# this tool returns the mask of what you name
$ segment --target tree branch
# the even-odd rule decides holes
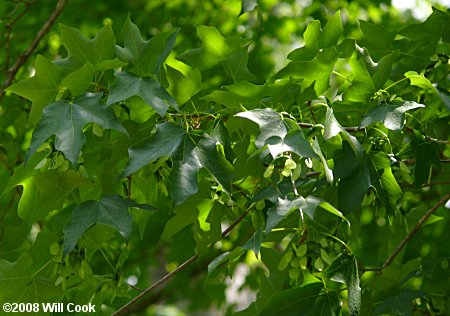
[[[56,5],[54,10],[48,19],[41,28],[38,32],[33,40],[23,54],[19,56],[13,66],[7,70],[7,77],[2,86],[0,92],[0,102],[5,94],[5,89],[11,85],[16,75],[19,70],[26,62],[37,46],[44,36],[49,30],[61,13],[67,1],[68,0],[59,0]]]
[[[404,247],[426,221],[436,210],[447,202],[450,198],[450,194],[447,194],[442,198],[431,208],[421,217],[414,227],[403,239],[397,246],[391,254],[385,261],[382,266],[374,268],[363,268],[362,270],[363,272],[370,271],[380,271],[388,267]]]
[[[167,274],[160,279],[144,290],[130,301],[124,305],[111,315],[114,316],[124,315],[129,312],[132,306],[138,301],[153,290],[163,284],[174,276],[178,273],[183,270],[191,264],[199,257],[195,254],[171,272]],[[255,203],[252,203],[243,214],[226,229],[222,233],[222,238],[226,237],[229,233],[233,229],[246,217],[253,207],[254,207]]]

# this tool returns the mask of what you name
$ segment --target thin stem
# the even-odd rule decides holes
[[[387,90],[391,88],[399,83],[409,79],[410,78],[403,78],[393,83],[384,89],[385,90]]]
[[[420,228],[427,220],[436,210],[447,202],[450,198],[450,194],[447,194],[442,198],[422,216],[411,231],[406,235],[391,254],[385,261],[382,266],[373,268],[364,268],[362,272],[371,271],[380,271],[388,267],[404,247],[409,241],[417,232]]]
[[[51,15],[38,32],[33,40],[23,54],[19,56],[13,66],[7,70],[7,78],[2,85],[0,92],[0,102],[5,94],[5,89],[11,85],[16,75],[20,68],[24,65],[35,49],[44,36],[49,30],[61,13],[63,9],[66,4],[67,0],[59,0],[55,7],[55,8]]]
[[[116,316],[123,315],[127,314],[131,307],[138,301],[153,290],[166,282],[193,263],[198,257],[197,253],[191,257],[171,272],[167,274],[160,279],[144,290],[130,301],[124,305],[122,307],[112,314],[112,316]],[[256,203],[252,203],[242,215],[226,229],[222,233],[222,238],[226,237],[231,231],[235,227],[247,216]]]

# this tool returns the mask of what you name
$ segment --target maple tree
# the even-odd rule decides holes
[[[30,47],[12,64],[11,59],[24,48],[14,42],[16,24],[36,3],[16,0],[0,10],[9,20],[4,44],[5,73],[0,106],[0,302],[57,302],[94,303],[99,313],[119,315],[133,312],[157,316],[171,306],[185,313],[212,310],[231,315],[444,315],[450,313],[450,254],[446,244],[450,227],[449,206],[449,37],[450,15],[442,8],[437,8],[422,22],[393,19],[385,25],[369,14],[374,11],[385,19],[395,14],[373,3],[351,5],[345,1],[327,2],[320,8],[312,4],[302,12],[305,18],[295,29],[302,44],[292,50],[291,39],[270,23],[279,18],[287,28],[297,23],[294,17],[281,15],[281,6],[270,1],[239,0],[229,9],[208,8],[211,15],[198,12],[191,22],[165,19],[181,17],[181,5],[159,9],[166,13],[154,18],[161,28],[149,35],[132,18],[138,11],[124,17],[119,3],[113,17],[87,36],[81,28],[62,24],[52,32],[55,39],[45,44],[45,36],[67,4],[60,0]],[[250,291],[255,296],[241,309],[227,299],[225,281],[244,267],[246,272],[241,292]],[[268,38],[288,49],[280,64],[274,63],[277,47],[267,44]],[[239,34],[234,30],[245,21],[249,34]],[[223,13],[232,27],[219,26]],[[368,12],[369,18],[358,20],[357,12]],[[124,21],[118,30],[111,21]],[[40,55],[34,50],[40,42]]]

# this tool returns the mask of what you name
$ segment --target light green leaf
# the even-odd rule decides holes
[[[321,49],[330,48],[337,45],[338,40],[343,30],[342,24],[340,16],[340,11],[337,11],[333,17],[329,19],[323,31],[321,29],[321,21],[315,20],[309,23],[303,35],[305,43],[306,45],[293,51],[288,55],[288,58],[293,61],[307,61],[313,59]]]
[[[175,101],[157,81],[149,77],[141,78],[126,72],[121,72],[116,74],[118,81],[116,85],[110,87],[110,93],[106,104],[109,105],[125,100],[131,97],[136,96],[141,98],[157,112],[160,116],[164,116],[169,106],[177,108],[177,105]]]
[[[370,100],[379,89],[383,88],[384,84],[390,75],[394,58],[394,53],[385,56],[376,63],[372,59],[367,50],[356,45],[356,51],[350,59],[350,64],[353,74],[353,79],[351,84],[344,94],[344,99],[355,102],[366,102]]]
[[[31,78],[21,81],[7,88],[6,90],[19,95],[32,101],[32,109],[28,121],[29,125],[34,126],[39,120],[42,114],[42,110],[50,103],[54,101],[59,89],[62,70],[61,69],[41,55],[37,56],[35,67],[36,69],[35,75]]]
[[[307,87],[314,83],[314,90],[317,96],[321,95],[329,88],[329,81],[339,54],[338,53],[335,47],[320,50],[312,60],[302,61],[295,61],[291,62],[285,67],[278,72],[275,76],[275,78],[286,78],[291,77],[297,79],[304,79],[302,86]]]
[[[389,214],[393,214],[395,207],[395,203],[399,200],[402,195],[402,191],[397,182],[393,174],[391,169],[389,157],[383,152],[378,152],[370,154],[370,172],[372,181],[371,182],[376,189],[378,198],[381,200]]]
[[[44,109],[43,116],[34,131],[30,146],[25,157],[25,163],[36,151],[51,135],[55,135],[55,148],[64,153],[65,157],[74,165],[77,165],[78,156],[85,141],[85,137],[83,133],[83,127],[89,123],[97,123],[105,128],[114,129],[124,134],[128,135],[127,131],[121,124],[119,120],[114,116],[114,112],[110,109],[106,109],[100,101],[102,94],[89,94],[78,97],[73,102],[63,101],[58,101],[51,104]]]
[[[169,66],[166,66],[166,75],[169,82],[169,86],[168,91],[172,96],[175,100],[177,104],[182,105],[188,101],[193,96],[199,92],[201,87],[201,82],[202,78],[199,69],[195,69],[185,76],[177,70]]]
[[[419,75],[417,72],[413,71],[409,71],[405,73],[405,77],[410,79],[411,86],[412,85],[417,86],[421,88],[427,93],[433,94],[439,96],[439,93],[435,86],[422,74]]]
[[[332,183],[333,181],[333,174],[331,169],[329,168],[328,163],[321,150],[319,142],[317,138],[315,138],[313,143],[312,146],[312,147],[314,151],[317,155],[322,163],[322,165],[324,169],[325,175],[328,183]]]
[[[55,171],[37,174],[18,183],[18,185],[23,185],[23,193],[18,205],[18,215],[30,225],[46,217],[48,213],[54,210],[58,210],[62,208],[65,198],[76,188],[80,186],[83,182],[83,180],[79,174],[72,170],[68,170],[68,171],[61,173]]]
[[[130,200],[126,200],[119,196],[106,196],[98,200],[88,200],[78,205],[73,209],[71,219],[64,227],[64,256],[71,252],[84,232],[92,226],[96,224],[102,224],[113,228],[120,232],[124,238],[128,238],[131,233],[132,227],[132,218],[128,210],[129,207],[133,207],[150,210],[156,210],[153,207],[136,203]]]
[[[317,157],[317,156],[310,144],[305,138],[301,130],[294,130],[287,133],[284,138],[277,136],[273,136],[267,139],[266,142],[268,145],[269,150],[273,158],[278,157],[281,153],[286,152],[292,152],[302,157],[308,157],[313,158]]]
[[[79,69],[69,74],[61,80],[61,83],[64,88],[68,88],[71,92],[73,96],[77,96],[87,91],[86,90],[92,83],[94,72],[92,65],[88,61]]]

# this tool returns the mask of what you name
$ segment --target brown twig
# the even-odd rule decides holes
[[[167,274],[147,288],[145,289],[139,294],[111,315],[114,316],[125,315],[136,302],[155,289],[169,280],[173,277],[178,273],[183,270],[195,261],[198,257],[197,253],[191,257],[171,272]],[[222,238],[226,237],[231,231],[235,227],[246,217],[253,207],[254,207],[255,203],[252,203],[243,214],[226,229],[222,233]]]
[[[406,235],[391,254],[385,261],[382,266],[374,268],[363,268],[362,270],[363,272],[370,271],[380,271],[388,267],[404,247],[426,221],[436,210],[447,202],[450,198],[450,194],[447,194],[442,198],[422,216],[411,231]]]
[[[13,66],[7,70],[7,77],[2,86],[0,92],[0,102],[5,94],[5,89],[11,85],[16,75],[20,68],[24,65],[35,49],[44,36],[49,30],[61,13],[67,1],[68,0],[59,0],[56,5],[54,10],[48,19],[41,28],[38,32],[33,40],[23,54],[18,57],[15,62]]]

